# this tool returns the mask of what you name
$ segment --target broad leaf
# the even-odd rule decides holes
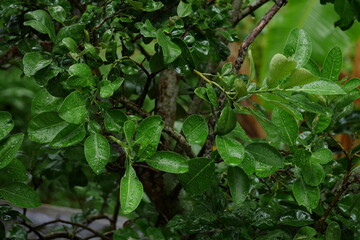
[[[281,80],[290,75],[292,71],[296,68],[297,63],[294,60],[286,58],[283,54],[277,54],[271,59],[270,63],[269,72],[270,75],[268,80],[267,81],[267,86],[268,88],[272,88],[276,87],[280,84]]]
[[[296,68],[291,74],[289,78],[282,86],[284,88],[289,88],[297,86],[301,86],[306,84],[311,83],[317,80],[319,78],[311,73],[311,72],[304,68]]]
[[[177,8],[177,15],[180,17],[185,17],[191,14],[192,12],[192,8],[191,3],[186,3],[182,1],[181,0]]]
[[[59,132],[50,144],[51,146],[58,147],[68,147],[76,144],[83,140],[86,134],[86,132],[84,124],[80,125],[78,125],[70,124]]]
[[[138,179],[135,171],[131,166],[127,166],[125,174],[122,178],[120,184],[120,194],[121,212],[124,214],[128,214],[132,212],[137,208],[141,201],[143,194],[143,188],[142,184]]]
[[[250,181],[247,175],[241,168],[237,167],[229,167],[228,170],[228,183],[233,202],[237,205],[243,203],[245,200],[249,192],[250,188]]]
[[[322,182],[325,177],[325,173],[323,168],[320,164],[314,163],[307,163],[301,167],[301,173],[303,177],[304,182],[309,185],[312,186],[318,186]]]
[[[11,182],[15,182],[19,181],[23,182],[28,180],[27,170],[24,164],[19,160],[15,158],[5,167],[1,169],[0,170],[0,182],[7,183]]]
[[[6,112],[0,111],[0,140],[1,140],[7,136],[10,133],[14,126],[14,122],[10,113]]]
[[[83,63],[76,63],[78,64],[73,64],[69,69],[68,71],[70,76],[67,80],[67,84],[71,87],[73,88],[82,87],[87,87],[91,86],[95,84],[93,76],[90,68],[87,64]]]
[[[219,135],[225,135],[231,132],[236,126],[237,121],[236,116],[233,110],[228,105],[224,107],[221,113],[216,126],[216,130]]]
[[[97,175],[103,172],[108,161],[109,161],[110,155],[110,146],[106,138],[99,134],[95,133],[89,136],[86,140],[84,144],[84,149],[85,157],[89,165],[92,169]]]
[[[0,169],[6,167],[14,158],[17,152],[21,146],[24,136],[24,133],[18,133],[13,135],[12,135],[0,143]]]
[[[326,236],[326,240],[340,240],[342,235],[341,227],[340,226],[337,222],[333,221],[332,221],[328,224],[325,235]]]
[[[301,205],[305,206],[309,211],[316,208],[319,202],[320,196],[320,192],[318,187],[315,187],[307,185],[305,183],[302,179],[298,179],[294,184],[292,190],[293,193],[298,204]]]
[[[182,130],[187,140],[190,144],[194,144],[203,145],[205,142],[207,138],[208,134],[208,127],[204,119],[199,115],[192,115],[187,118],[184,122]]]
[[[157,152],[145,160],[147,164],[156,169],[166,172],[179,174],[180,173],[184,173],[188,171],[189,170],[189,166],[186,158],[177,153],[168,151],[159,151],[161,152]]]
[[[124,78],[120,78],[120,77],[118,78],[112,82],[108,80],[105,80],[101,82],[102,84],[100,88],[100,95],[102,98],[106,98],[111,97],[114,93],[122,84],[124,80]]]
[[[216,146],[219,153],[221,157],[225,162],[227,165],[232,166],[239,166],[243,160],[245,156],[244,148],[242,144],[238,141],[232,138],[231,138],[224,136],[218,136],[220,135],[216,136]]]
[[[196,195],[200,195],[211,188],[212,182],[214,178],[215,167],[213,159],[203,158],[193,158],[188,161],[189,167],[189,172],[179,175],[180,182],[186,191],[191,194]]]
[[[321,76],[322,78],[333,82],[337,81],[342,67],[342,53],[340,48],[339,47],[335,47],[331,49],[326,58],[323,65],[323,69],[321,72]]]
[[[85,98],[78,92],[74,91],[67,96],[59,108],[58,113],[59,111],[59,116],[66,121],[70,123],[76,124],[80,124],[84,122],[88,115]]]
[[[313,101],[312,101],[304,95],[302,94],[294,94],[296,95],[292,95],[289,99],[292,103],[293,104],[302,109],[309,112],[317,113],[321,114],[326,113],[325,109],[324,109],[325,107]]]
[[[300,88],[294,88],[286,89],[286,91],[297,92],[303,92],[311,94],[320,95],[337,95],[346,94],[346,92],[338,85],[334,83],[327,81],[321,80],[319,80],[305,85]]]
[[[0,187],[0,197],[6,200],[19,207],[26,208],[35,208],[40,206],[41,204],[39,197],[35,191],[27,185],[23,183],[18,182],[14,182]]]
[[[44,112],[48,112],[57,111],[58,107],[63,99],[56,97],[52,96],[45,88],[37,92],[32,101],[31,111],[33,115],[37,115]]]
[[[25,20],[24,24],[25,26],[29,26],[33,28],[39,32],[44,34],[48,34],[50,38],[54,43],[55,39],[55,30],[54,25],[48,13],[43,10],[34,10],[36,11],[28,12],[25,15],[26,22]]]
[[[312,50],[312,45],[309,37],[306,33],[306,32],[301,29],[294,29],[290,34],[287,40],[284,51],[286,57],[292,57],[297,63],[297,67],[301,67],[305,65],[308,61],[310,58]]]
[[[272,120],[274,124],[278,127],[278,133],[280,133],[280,138],[287,144],[291,146],[294,146],[299,132],[297,123],[293,116],[292,116],[283,110],[279,108],[275,108],[273,111],[272,116]]]
[[[105,112],[104,123],[106,129],[111,132],[120,132],[124,124],[124,123],[127,119],[127,117],[125,113],[118,109],[115,109]]]
[[[247,146],[246,147],[246,151],[250,152],[252,154],[256,161],[263,163],[270,166],[281,168],[283,165],[283,160],[278,150],[268,144],[264,143],[253,143]]]
[[[67,49],[71,52],[77,53],[76,52],[78,51],[78,47],[76,41],[69,37],[65,37],[67,38],[62,39],[62,44],[64,44]]]
[[[30,140],[35,142],[42,143],[48,143],[52,141],[59,132],[67,126],[69,124],[62,119],[61,119],[56,112],[46,112],[40,114],[36,116],[30,121],[28,129],[28,135]]]
[[[139,157],[141,158],[145,158],[150,156],[155,153],[160,140],[161,134],[162,131],[164,126],[164,122],[162,121],[160,116],[150,116],[143,120],[140,125],[137,132],[136,136],[135,143],[140,145],[139,153]]]
[[[333,155],[331,151],[329,149],[325,148],[321,148],[312,153],[310,160],[311,163],[326,164],[333,160],[332,154]]]
[[[23,61],[23,66],[24,74],[28,77],[33,76],[40,70],[48,66],[53,61],[50,59],[46,59],[38,52],[30,52],[25,54],[22,61]]]
[[[57,21],[61,23],[63,23],[66,19],[66,12],[62,6],[58,5],[53,5],[55,6],[49,6],[48,9],[51,16],[52,17]]]
[[[132,145],[134,135],[136,130],[136,126],[135,122],[131,120],[127,120],[124,124],[124,129],[123,129],[125,136],[126,139],[129,145]]]
[[[156,33],[156,37],[158,41],[158,43],[162,49],[164,58],[164,63],[167,64],[172,63],[176,58],[180,56],[181,52],[181,48],[173,42],[164,34],[162,29],[159,29]]]

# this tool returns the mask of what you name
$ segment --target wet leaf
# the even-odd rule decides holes
[[[237,205],[243,203],[245,200],[250,190],[250,181],[247,175],[241,168],[237,167],[229,167],[228,170],[228,183],[233,202]]]
[[[70,123],[76,124],[80,124],[84,122],[86,119],[88,115],[85,98],[79,93],[79,92],[75,91],[68,95],[60,106],[58,111],[61,118]]]
[[[38,52],[28,52],[30,53],[26,53],[23,58],[23,64],[24,74],[29,77],[34,75],[40,70],[48,66],[53,61],[50,59],[46,59]]]
[[[12,135],[0,143],[0,169],[5,167],[15,158],[16,154],[20,148],[24,138],[24,134],[22,133],[19,133]]]
[[[41,203],[39,197],[35,191],[27,185],[23,183],[17,182],[13,182],[0,187],[0,196],[4,199],[19,207],[26,208],[35,208],[41,205]]]
[[[246,151],[250,152],[253,156],[255,160],[262,163],[270,166],[277,167],[281,168],[283,165],[283,160],[278,150],[268,144],[264,143],[253,143],[247,146],[246,147]]]
[[[243,160],[245,156],[244,148],[242,144],[238,141],[232,138],[231,138],[224,136],[218,136],[220,135],[216,136],[216,146],[219,153],[221,157],[225,162],[227,165],[232,166],[239,166]]]
[[[321,72],[321,77],[326,80],[333,81],[333,82],[337,81],[342,67],[342,53],[340,48],[339,47],[335,47],[331,49],[326,58],[323,65],[324,66],[322,71]]]
[[[188,171],[189,170],[189,166],[186,158],[177,153],[168,151],[159,151],[154,154],[145,160],[147,164],[156,169],[166,172],[179,174],[180,173],[184,173]]]
[[[10,133],[14,126],[14,122],[10,113],[2,111],[0,111],[0,140],[1,140],[7,136]]]
[[[95,133],[93,133],[86,139],[84,145],[84,149],[85,157],[89,165],[92,169],[97,175],[101,173],[105,170],[105,167],[109,160],[110,156],[110,146],[106,138],[99,134]]]
[[[120,184],[120,194],[121,212],[124,214],[128,214],[132,212],[137,208],[141,201],[143,194],[143,188],[142,184],[138,179],[135,171],[131,166],[127,166],[125,174],[122,178]]]
[[[199,115],[190,115],[184,122],[182,130],[187,140],[190,144],[194,144],[203,145],[205,142],[207,138],[208,134],[208,128],[207,124],[203,118]]]

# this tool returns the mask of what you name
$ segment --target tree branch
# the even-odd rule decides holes
[[[264,16],[253,30],[246,38],[242,43],[238,53],[238,56],[235,63],[235,67],[234,69],[236,73],[240,70],[243,63],[245,59],[246,53],[248,48],[269,22],[281,8],[283,6],[287,3],[287,0],[277,0],[271,9]]]
[[[240,12],[237,16],[233,16],[237,18],[233,20],[233,27],[235,27],[241,20],[247,16],[252,13],[260,7],[262,6],[270,0],[257,0],[250,4],[241,11]]]

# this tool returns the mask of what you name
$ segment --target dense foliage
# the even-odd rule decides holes
[[[100,232],[90,229],[91,237],[105,239],[340,239],[360,239],[360,171],[360,145],[346,148],[339,141],[336,134],[345,133],[355,140],[359,135],[359,112],[354,110],[354,101],[360,97],[360,79],[340,76],[343,58],[341,48],[335,46],[318,64],[311,58],[312,48],[311,37],[301,29],[291,31],[282,51],[272,57],[266,79],[258,79],[253,58],[249,46],[281,8],[286,8],[286,1],[190,0],[186,1],[122,0],[95,1],[59,0],[4,0],[0,2],[1,74],[4,78],[1,100],[0,125],[0,198],[22,208],[35,208],[44,203],[57,204],[81,208],[84,212],[75,216],[69,222],[61,220],[68,228],[54,228],[51,233],[44,233],[40,226],[33,226],[26,216],[7,204],[0,205],[0,239],[26,239],[29,231],[39,239],[80,239],[77,235],[79,228],[89,230],[88,225],[100,219],[107,219],[110,225]],[[343,1],[349,3],[337,25],[344,29],[350,27],[359,12],[351,9],[351,14],[344,14],[356,1]],[[237,120],[258,121],[267,137],[249,137],[244,129],[250,123]],[[244,18],[261,6],[269,9],[256,27]],[[239,52],[231,53],[226,44],[242,40]],[[115,229],[119,214],[129,219],[123,228]],[[239,74],[246,55],[250,74]],[[235,55],[235,63],[225,62],[230,54]],[[4,222],[13,224],[6,233]],[[24,101],[13,101],[11,96],[16,96]]]

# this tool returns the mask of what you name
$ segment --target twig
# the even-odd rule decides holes
[[[233,21],[233,27],[237,25],[239,22],[240,21],[247,16],[252,13],[260,7],[262,6],[270,0],[257,0],[250,4],[246,7],[235,17],[238,17],[234,20]]]
[[[235,63],[235,67],[234,69],[236,73],[240,70],[243,63],[244,62],[247,50],[250,45],[261,32],[264,28],[275,15],[281,8],[283,6],[287,3],[287,0],[277,0],[271,9],[264,16],[253,30],[246,38],[242,43],[238,53],[238,56]]]
[[[233,10],[231,18],[231,20],[233,24],[234,27],[236,24],[234,25],[235,22],[239,22],[237,20],[239,17],[240,10],[243,3],[243,0],[234,0],[232,4]]]
[[[165,124],[163,131],[173,138],[173,139],[177,141],[178,143],[187,155],[191,158],[197,157],[196,156],[191,149],[191,145],[188,144],[186,140],[182,135],[178,133],[172,128]],[[121,103],[127,108],[138,114],[142,117],[146,117],[150,116],[150,114],[139,107],[134,103],[122,95],[119,99],[120,104]]]
[[[63,238],[75,240],[81,240],[82,238],[76,236],[66,232],[61,232],[59,233],[54,233],[46,236],[43,238],[47,240],[54,239],[59,239]]]
[[[39,240],[41,240],[45,239],[41,234],[40,232],[35,229],[35,228],[28,224],[24,221],[19,224],[21,224],[26,227],[32,232],[36,235],[38,236]]]
[[[116,192],[117,196],[116,197],[116,201],[114,209],[112,218],[111,219],[111,226],[113,230],[116,230],[116,226],[119,213],[120,205],[120,187]]]
[[[165,69],[162,69],[158,71],[150,74],[148,72],[147,74],[145,73],[147,75],[147,79],[145,85],[144,84],[144,89],[140,96],[137,100],[137,104],[140,106],[142,106],[144,102],[150,86],[152,79],[154,79],[157,74],[164,70]]]

